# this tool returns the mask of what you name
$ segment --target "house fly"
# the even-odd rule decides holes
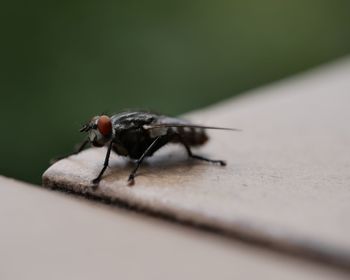
[[[184,146],[189,157],[200,160],[218,164],[222,166],[226,165],[225,161],[210,159],[193,153],[191,147],[201,146],[209,140],[205,130],[212,129],[239,131],[239,129],[196,125],[180,119],[148,112],[137,111],[123,112],[111,116],[103,115],[93,117],[90,121],[81,128],[79,132],[84,132],[88,134],[87,139],[77,148],[75,152],[61,158],[76,154],[83,150],[89,143],[96,147],[108,146],[103,166],[98,175],[92,182],[97,187],[108,165],[111,152],[112,151],[119,155],[127,157],[136,161],[136,165],[128,177],[128,184],[133,186],[136,173],[145,158],[152,156],[155,152],[168,143],[178,143]]]

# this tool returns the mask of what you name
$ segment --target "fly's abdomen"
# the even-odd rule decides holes
[[[170,128],[171,132],[175,134],[180,136],[179,138],[186,143],[191,146],[199,146],[204,144],[208,141],[209,137],[208,136],[203,128],[183,127],[172,127],[173,128]],[[178,139],[174,139],[174,142],[178,142],[180,140]]]

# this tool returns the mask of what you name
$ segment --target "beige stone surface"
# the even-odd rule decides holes
[[[211,140],[209,144],[196,152],[210,157],[227,160],[228,165],[224,167],[188,160],[182,148],[178,146],[165,147],[141,168],[134,187],[127,187],[126,180],[132,166],[124,158],[113,156],[108,170],[96,191],[90,188],[90,182],[98,173],[102,165],[106,150],[97,148],[87,150],[78,155],[59,162],[49,168],[43,175],[43,184],[47,187],[59,187],[123,202],[133,206],[165,214],[177,219],[204,225],[234,234],[241,238],[266,242],[280,249],[318,257],[327,261],[350,266],[350,131],[349,127],[350,113],[350,59],[343,59],[342,61],[305,74],[258,89],[240,98],[226,101],[204,110],[193,113],[188,117],[201,124],[243,128],[241,133],[210,131]]]
[[[342,272],[259,249],[203,232],[134,212],[59,192],[55,192],[2,177],[0,177],[0,280],[41,279],[157,279],[330,279],[347,279],[347,275]]]

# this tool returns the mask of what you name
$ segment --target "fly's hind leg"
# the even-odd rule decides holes
[[[226,164],[226,162],[222,160],[215,160],[211,159],[201,156],[192,153],[192,152],[189,146],[186,142],[182,141],[181,142],[184,146],[185,147],[189,157],[196,159],[213,163],[217,163],[221,165],[221,166],[225,166]]]

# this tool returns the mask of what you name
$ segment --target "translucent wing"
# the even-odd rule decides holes
[[[149,130],[163,128],[182,127],[184,128],[189,127],[187,128],[192,128],[211,129],[221,130],[238,131],[242,131],[241,129],[233,128],[220,127],[210,126],[197,125],[193,124],[189,124],[183,123],[185,124],[178,123],[180,124],[172,123],[154,123],[156,124],[143,125],[143,127],[145,130]]]

